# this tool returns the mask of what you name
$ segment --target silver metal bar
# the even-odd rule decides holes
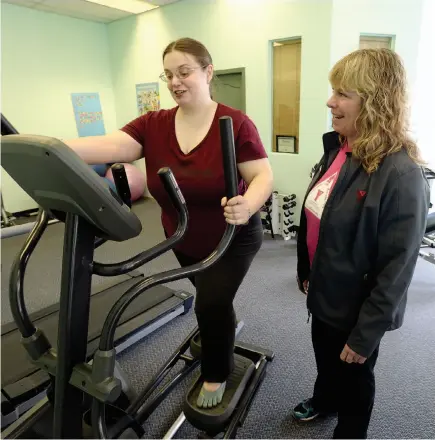
[[[435,238],[432,239],[430,236],[425,236],[422,241],[423,241],[424,244],[430,247],[435,247]]]
[[[3,201],[1,189],[0,188],[0,192],[1,212],[1,218],[3,223],[2,224],[3,227],[8,227],[15,224],[14,223],[13,221],[16,219],[12,216],[5,210]]]
[[[435,264],[435,253],[431,252],[429,252],[427,253],[420,250],[419,255],[420,257],[433,264]]]
[[[116,353],[119,354],[123,351],[131,346],[136,343],[142,340],[147,336],[156,330],[169,322],[184,312],[184,305],[181,305],[171,312],[155,321],[154,323],[144,328],[136,333],[132,336],[128,337],[124,342],[115,347],[116,349]]]
[[[35,226],[35,222],[30,222],[32,223],[27,223],[20,225],[6,227],[1,229],[0,231],[0,235],[1,239],[7,238],[15,236],[22,235],[29,233],[33,228]],[[55,219],[48,221],[48,225],[53,224],[60,222],[58,221],[60,220]]]
[[[28,421],[28,420],[38,416],[40,412],[46,408],[50,404],[47,397],[45,397],[37,403],[30,409],[26,412],[19,418],[6,428],[2,433],[2,438],[7,438],[11,437],[14,432],[20,429],[20,427]]]
[[[168,431],[163,438],[164,439],[170,439],[174,438],[174,437],[184,422],[185,422],[186,418],[183,412],[180,415]]]
[[[33,407],[40,401],[46,397],[46,389],[40,393],[27,401],[20,404],[10,413],[6,415],[1,415],[2,428],[5,428],[18,419],[25,413]]]

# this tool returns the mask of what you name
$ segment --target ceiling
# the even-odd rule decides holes
[[[135,14],[142,13],[155,8],[182,0],[1,0],[2,2],[34,9],[66,16],[98,22],[105,23],[109,23]]]

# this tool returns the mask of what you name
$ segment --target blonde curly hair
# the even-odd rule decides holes
[[[386,156],[399,151],[404,148],[411,159],[420,166],[424,164],[417,145],[409,136],[409,121],[406,73],[402,61],[396,53],[388,49],[361,49],[350,53],[335,64],[330,73],[329,78],[332,88],[338,91],[355,91],[362,99],[361,110],[356,120],[357,138],[353,145],[353,157],[359,159],[367,173],[372,173],[377,170],[380,163]]]

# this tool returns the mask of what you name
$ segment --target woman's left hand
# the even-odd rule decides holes
[[[359,355],[355,352],[346,344],[340,356],[340,359],[348,363],[357,363],[362,364],[368,359],[364,357]]]
[[[250,209],[248,202],[245,197],[239,195],[227,201],[226,197],[222,198],[221,202],[221,206],[224,207],[224,215],[226,219],[227,223],[235,225],[242,225],[247,224],[251,216]]]

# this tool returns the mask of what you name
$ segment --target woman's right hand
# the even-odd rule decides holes
[[[307,294],[308,292],[309,285],[309,281],[307,280],[301,282],[298,276],[297,275],[297,280],[299,288],[302,293]]]

